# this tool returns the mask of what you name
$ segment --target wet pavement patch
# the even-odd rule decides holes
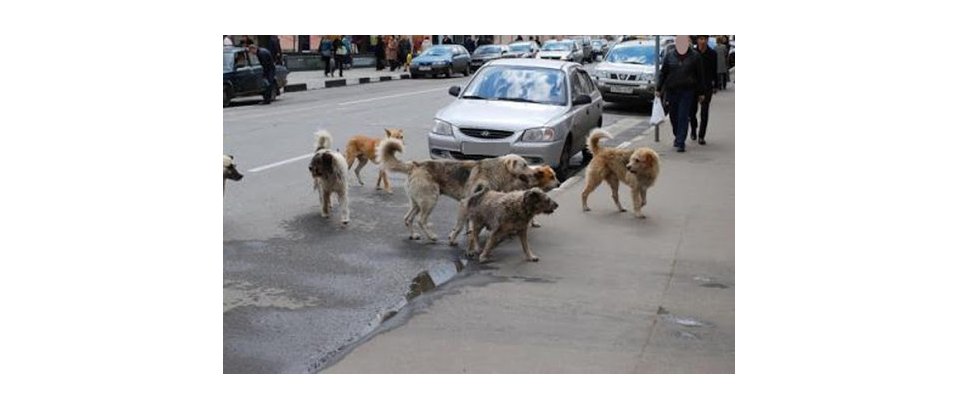
[[[409,301],[417,297],[423,293],[430,291],[436,288],[436,286],[428,271],[422,271],[412,281],[409,291],[405,297]]]
[[[713,324],[699,319],[688,316],[681,316],[672,314],[666,309],[661,306],[658,308],[657,315],[665,322],[691,328],[706,327],[712,327]]]
[[[700,286],[708,288],[714,288],[725,289],[729,287],[723,284],[714,282],[709,282],[711,283],[705,283],[700,285]]]

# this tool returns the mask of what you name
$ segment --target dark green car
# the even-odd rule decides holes
[[[266,98],[265,94],[267,87],[267,83],[263,77],[263,68],[255,55],[250,55],[243,47],[231,47],[225,46],[223,50],[223,78],[224,82],[223,97],[223,106],[228,107],[232,99],[237,97],[260,96]],[[277,88],[273,90],[272,100],[279,94],[281,89],[287,84],[288,69],[281,65],[276,65],[276,72]]]

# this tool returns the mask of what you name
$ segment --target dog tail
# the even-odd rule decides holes
[[[593,155],[597,155],[600,152],[601,148],[599,144],[599,140],[606,138],[613,138],[608,132],[601,128],[594,128],[591,132],[587,140],[587,147]]]
[[[317,151],[323,149],[331,149],[332,143],[332,136],[327,130],[321,129],[323,130],[316,131],[314,135],[315,137],[315,150]]]
[[[467,198],[467,205],[469,208],[477,205],[481,200],[484,195],[488,190],[486,185],[483,183],[478,183],[472,191],[471,195]]]
[[[378,145],[377,158],[378,162],[383,164],[385,168],[389,171],[399,172],[407,174],[410,173],[413,167],[413,163],[400,161],[395,156],[395,152],[403,152],[403,142],[397,139],[387,138]]]

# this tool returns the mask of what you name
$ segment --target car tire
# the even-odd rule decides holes
[[[228,90],[224,88],[223,93],[223,106],[224,108],[229,106],[230,104],[230,100],[231,100],[228,93]]]
[[[466,77],[470,75],[470,65],[466,65],[464,71],[463,70],[463,75]]]
[[[411,79],[415,79],[419,78],[419,75],[414,73],[411,73],[410,75]]]
[[[557,177],[560,181],[566,181],[569,176],[570,168],[570,160],[572,156],[571,153],[573,149],[572,135],[568,135],[565,139],[565,143],[562,149],[560,157],[556,171]]]
[[[450,67],[446,69],[444,74],[446,78],[451,78],[453,71]]]

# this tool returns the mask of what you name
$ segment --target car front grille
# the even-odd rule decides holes
[[[637,75],[633,74],[629,74],[621,73],[620,74],[614,73],[610,73],[610,79],[616,80],[631,81],[636,81],[637,79]]]
[[[460,128],[460,131],[466,135],[473,137],[480,138],[494,139],[505,138],[514,135],[512,131],[495,130],[491,130],[470,128]]]
[[[495,157],[483,155],[467,155],[460,152],[449,151],[450,156],[456,160],[481,160],[491,158]]]

